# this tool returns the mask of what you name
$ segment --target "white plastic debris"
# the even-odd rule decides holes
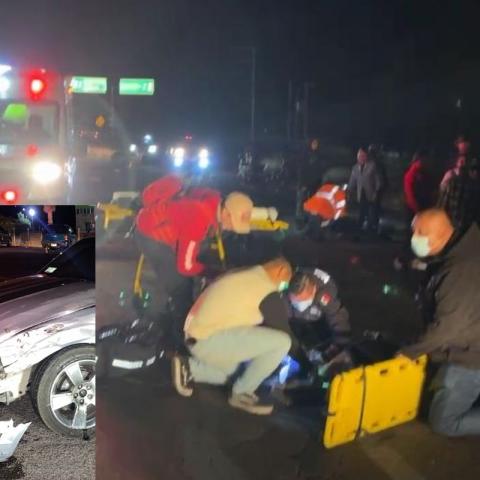
[[[14,427],[13,420],[8,421],[0,421],[0,462],[4,462],[12,456],[16,449],[22,437],[32,422],[20,424]]]

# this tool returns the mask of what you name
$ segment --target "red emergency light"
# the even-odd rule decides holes
[[[47,72],[42,69],[28,72],[26,76],[26,87],[27,93],[31,100],[36,101],[40,100],[45,94],[48,86],[47,78]]]
[[[45,89],[46,85],[44,80],[40,78],[35,78],[31,80],[30,85],[30,90],[32,94],[37,95],[41,94]]]
[[[4,202],[8,204],[14,204],[17,199],[17,193],[13,190],[7,190],[3,192],[2,191],[1,197]]]
[[[38,153],[39,150],[37,145],[33,144],[29,144],[31,145],[28,145],[26,150],[27,156],[33,157],[34,156]]]

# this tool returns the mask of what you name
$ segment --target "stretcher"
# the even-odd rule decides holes
[[[122,205],[123,200],[132,201],[138,198],[138,193],[134,192],[115,192],[111,202],[109,203],[97,203],[97,209],[104,215],[103,224],[103,228],[107,231],[113,221],[123,221],[129,218],[133,218],[137,212],[136,210]],[[253,231],[276,232],[288,230],[289,224],[285,221],[258,216],[251,221],[251,227]],[[137,262],[133,286],[133,290],[136,297],[143,298],[144,294],[142,286],[142,276],[145,266],[145,259],[142,253]],[[222,239],[220,232],[217,232],[214,241],[211,246],[212,249],[217,251],[221,263],[225,265],[226,254]]]
[[[113,201],[110,203],[98,203],[96,208],[104,214],[103,228],[108,229],[112,221],[122,221],[128,218],[134,217],[137,213],[135,209],[125,207]],[[275,220],[269,219],[256,218],[251,220],[251,229],[254,231],[281,231],[288,230],[289,224],[284,221],[276,219]],[[118,199],[123,198],[117,196]]]
[[[323,435],[323,445],[329,449],[353,441],[358,438],[400,425],[415,419],[418,413],[426,374],[427,356],[423,355],[414,361],[402,356],[370,365],[356,368],[347,372],[336,375],[330,385],[327,396],[328,406],[328,412]]]

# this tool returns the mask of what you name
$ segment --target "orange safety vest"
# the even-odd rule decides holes
[[[326,184],[321,186],[315,194],[304,203],[304,210],[310,214],[320,216],[324,221],[324,223],[329,223],[333,220],[336,220],[346,214],[346,192],[342,187],[332,184]]]

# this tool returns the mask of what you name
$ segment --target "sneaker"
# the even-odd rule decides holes
[[[232,407],[240,409],[252,414],[259,415],[270,415],[273,411],[273,405],[260,404],[260,400],[256,395],[252,394],[232,394],[229,399],[229,403]]]
[[[184,397],[188,397],[192,396],[193,392],[193,380],[190,371],[188,360],[188,358],[178,355],[174,355],[172,359],[172,378],[174,386],[178,393]]]

